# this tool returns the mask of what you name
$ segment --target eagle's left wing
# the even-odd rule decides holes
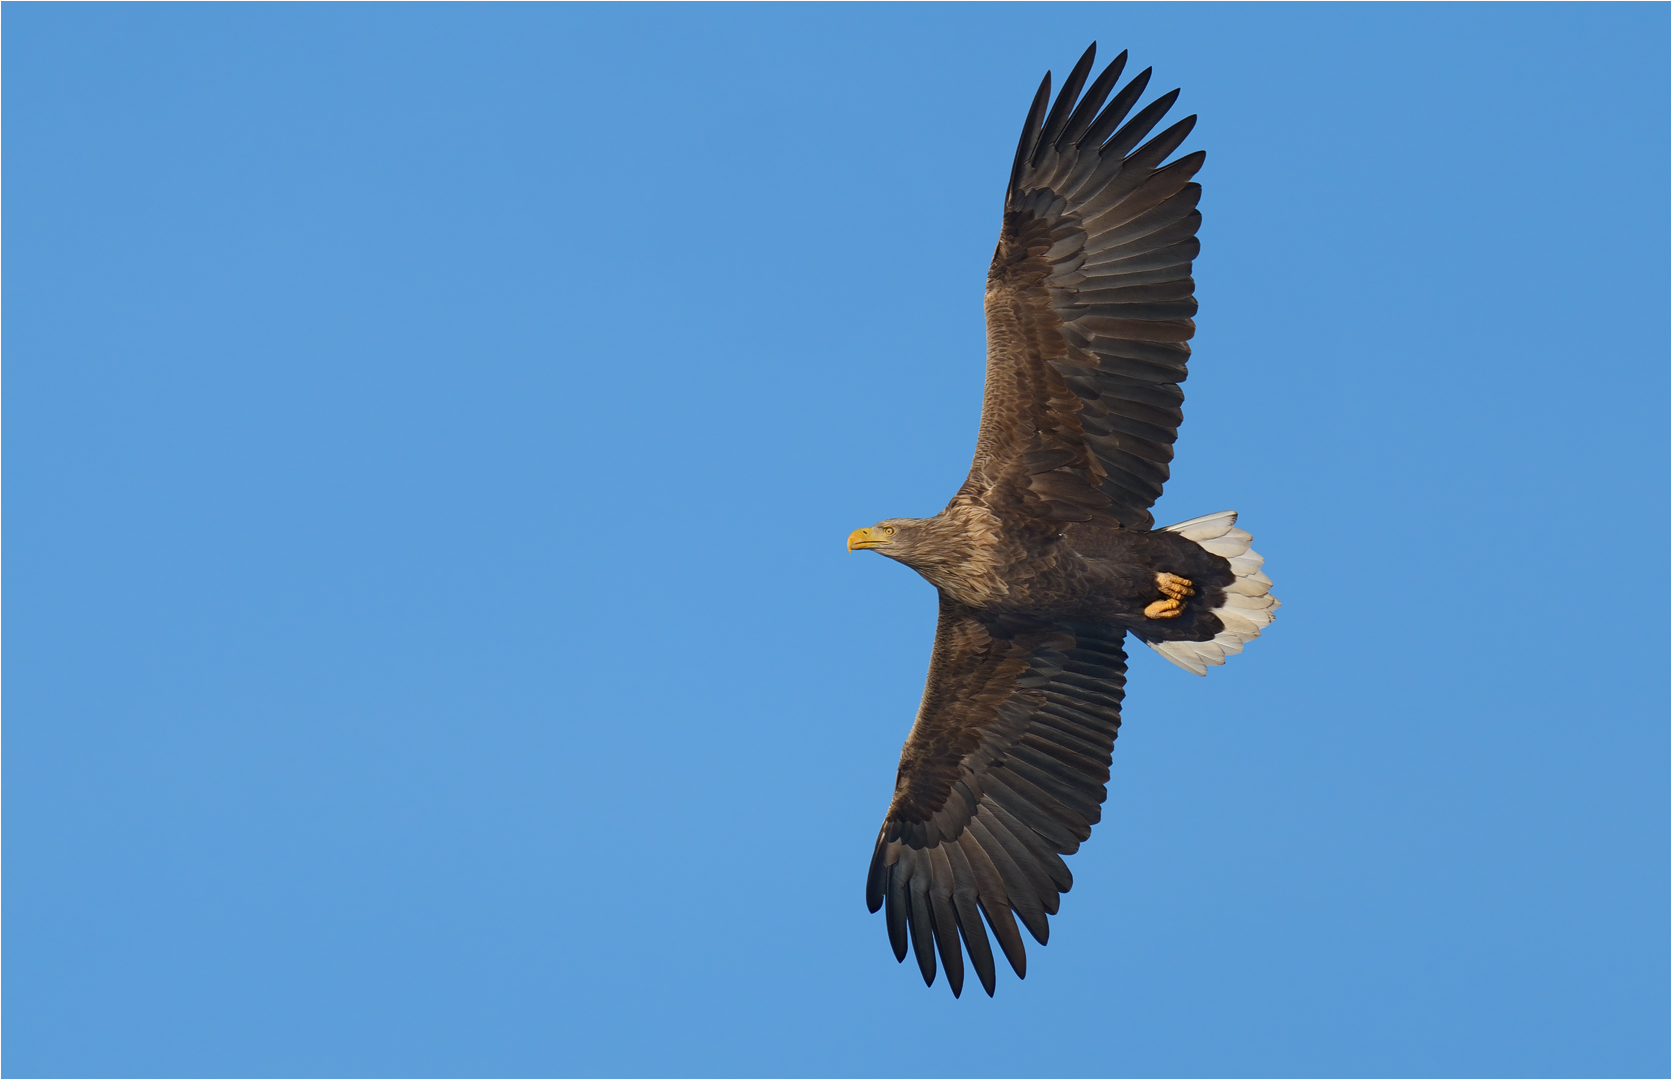
[[[876,843],[867,883],[867,903],[872,913],[887,904],[887,930],[897,959],[903,961],[910,943],[925,981],[933,984],[937,951],[955,996],[961,993],[964,972],[960,936],[986,993],[994,993],[995,967],[983,916],[1019,977],[1025,975],[1026,956],[1016,919],[1043,945],[1048,937],[1047,915],[1057,913],[1059,894],[1068,891],[1073,880],[1061,856],[1075,852],[1100,817],[1124,688],[1126,660],[1119,629],[994,618],[944,597],[923,703],[903,750],[893,799]]]
[[[1086,521],[1141,530],[1154,526],[1150,510],[1169,474],[1197,308],[1192,275],[1201,188],[1191,180],[1205,158],[1200,151],[1163,165],[1192,129],[1196,117],[1187,117],[1144,142],[1177,97],[1176,89],[1127,117],[1147,87],[1148,69],[1111,96],[1125,63],[1124,52],[1079,96],[1093,63],[1094,45],[1071,72],[1048,114],[1050,74],[1040,86],[1021,136],[1007,190],[1003,226],[986,285],[988,358],[982,418],[971,473],[958,497],[978,500],[1015,522],[1033,522],[1047,535],[1053,522]]]

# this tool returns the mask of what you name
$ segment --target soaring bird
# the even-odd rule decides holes
[[[944,510],[927,519],[891,518],[850,534],[848,549],[874,551],[915,569],[939,591],[939,620],[923,698],[901,755],[893,797],[876,842],[865,889],[870,912],[886,908],[886,928],[897,961],[913,952],[926,984],[934,984],[937,954],[954,996],[962,992],[965,950],[988,996],[996,987],[989,928],[1018,977],[1025,977],[1026,955],[1017,920],[1042,946],[1072,877],[1065,863],[1100,818],[1124,690],[1128,633],[1198,676],[1260,634],[1279,605],[1234,511],[1217,513],[1157,529],[1150,511],[1169,475],[1197,306],[1191,270],[1198,243],[1201,150],[1165,163],[1195,126],[1191,115],[1144,141],[1175,102],[1176,88],[1133,113],[1151,78],[1147,68],[1113,94],[1127,61],[1124,51],[1087,86],[1096,43],[1081,56],[1052,104],[1048,71],[1028,111],[1005,193],[1002,228],[986,283],[987,366],[981,422],[969,476]]]

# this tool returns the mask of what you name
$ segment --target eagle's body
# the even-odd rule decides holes
[[[1041,944],[1071,876],[1061,856],[1074,852],[1100,817],[1125,681],[1124,639],[1129,631],[1178,665],[1202,675],[1269,624],[1277,603],[1234,513],[1214,514],[1156,531],[1149,509],[1168,478],[1196,309],[1191,264],[1197,252],[1200,151],[1162,165],[1194,126],[1193,116],[1142,142],[1179,93],[1166,94],[1125,121],[1149,81],[1147,70],[1110,97],[1124,66],[1124,52],[1081,94],[1096,47],[1079,61],[1047,116],[1050,74],[1036,96],[1018,148],[987,288],[988,362],[982,419],[970,476],[943,512],[927,519],[890,519],[852,534],[849,548],[874,549],[917,570],[940,591],[940,620],[922,705],[903,750],[894,796],[875,848],[866,890],[872,912],[886,905],[890,941],[902,961],[909,941],[926,982],[934,981],[938,953],[955,995],[963,982],[963,948],[990,995],[996,971],[984,922],[1019,975],[1026,972],[1018,919]]]
[[[985,614],[1089,621],[1119,625],[1160,641],[1210,640],[1224,627],[1212,613],[1224,601],[1224,590],[1236,579],[1227,560],[1172,532],[1127,530],[1077,522],[1056,523],[1053,533],[1041,538],[1028,529],[1006,530],[1004,519],[980,507],[971,512],[956,505],[934,518],[911,523],[922,530],[921,549],[902,558],[948,597]],[[1186,605],[1181,615],[1165,620],[1147,618],[1143,610],[1157,600],[1156,573],[1170,573],[1193,582],[1197,599]],[[881,524],[902,527],[903,518]]]

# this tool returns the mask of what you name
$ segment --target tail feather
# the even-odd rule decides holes
[[[1259,636],[1262,629],[1271,623],[1280,604],[1270,592],[1272,582],[1261,570],[1264,559],[1251,549],[1251,535],[1235,527],[1237,512],[1227,511],[1196,518],[1165,527],[1228,560],[1237,579],[1226,589],[1226,598],[1222,606],[1213,610],[1225,627],[1210,641],[1181,641],[1145,642],[1167,660],[1195,674],[1205,675],[1207,667],[1223,665],[1225,656],[1241,652],[1246,642]]]

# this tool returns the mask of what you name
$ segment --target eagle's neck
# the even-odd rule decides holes
[[[999,520],[985,507],[973,502],[956,500],[946,510],[924,522],[930,539],[913,552],[908,564],[944,593],[961,603],[974,608],[992,607],[1010,592],[1001,575],[1003,538]]]

